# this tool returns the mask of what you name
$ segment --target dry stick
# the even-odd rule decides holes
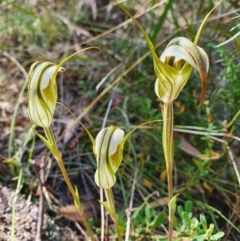
[[[43,187],[45,183],[45,179],[44,170],[46,165],[45,164],[45,158],[46,157],[42,156],[38,165],[39,167],[39,171],[37,171],[37,173],[39,181],[40,194],[39,195],[39,204],[38,217],[37,226],[36,241],[41,241],[42,224],[43,222],[43,212],[44,200]]]
[[[107,230],[103,233],[105,233],[104,241],[109,241],[109,237],[108,239],[109,235],[109,215],[106,215],[106,225],[105,230]]]
[[[135,171],[133,183],[131,190],[131,195],[128,209],[126,210],[127,222],[126,228],[125,241],[128,241],[129,239],[130,233],[131,217],[131,211],[133,207],[133,200],[135,191],[135,187],[137,182],[137,179],[138,169]]]
[[[231,160],[236,174],[239,184],[240,186],[240,176],[237,165],[234,159],[234,156],[229,146],[227,146],[227,149],[229,154],[230,160]]]
[[[85,238],[85,240],[88,240],[89,238],[86,233],[83,229],[79,224],[78,222],[73,223],[76,225],[76,226],[81,232]]]

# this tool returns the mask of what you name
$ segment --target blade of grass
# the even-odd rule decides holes
[[[5,51],[1,51],[3,55],[11,60],[19,69],[22,73],[25,78],[25,80],[24,82],[21,90],[16,103],[13,115],[10,130],[10,134],[8,144],[8,157],[9,159],[12,155],[13,148],[14,130],[17,115],[22,97],[23,97],[24,92],[26,89],[28,82],[28,75],[24,68],[23,67],[18,61],[17,59],[16,59],[11,55]],[[10,164],[11,173],[13,174],[14,172],[14,167]]]
[[[154,32],[152,36],[150,38],[153,44],[155,44],[157,36],[162,27],[163,23],[166,18],[167,14],[171,8],[172,6],[173,0],[169,0],[165,7],[164,6],[164,11],[161,16],[157,24],[154,28]]]

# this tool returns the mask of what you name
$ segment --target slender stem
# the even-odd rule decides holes
[[[104,206],[102,205],[100,205],[101,213],[101,241],[104,241],[104,237],[105,233],[104,235],[105,227],[105,215]],[[103,202],[104,202],[103,194],[103,190],[104,189],[100,188],[100,201]]]
[[[54,152],[54,157],[56,160],[58,164],[63,176],[69,190],[75,202],[75,204],[77,207],[83,223],[86,229],[88,235],[92,241],[94,241],[96,240],[92,231],[89,226],[81,204],[79,198],[76,194],[74,189],[69,178],[63,162],[62,160],[62,156],[60,152],[59,151],[56,155]],[[56,142],[52,131],[51,128],[44,128],[45,133],[50,143],[57,148]]]
[[[53,133],[51,127],[47,128],[44,128],[44,131],[47,138],[50,143],[57,148],[57,144]]]
[[[122,237],[119,227],[118,221],[118,217],[116,213],[114,197],[113,196],[112,190],[111,188],[109,189],[104,189],[106,198],[109,205],[112,211],[111,217],[114,223],[118,238],[119,241],[122,241]]]
[[[16,189],[14,199],[13,197],[12,210],[12,218],[11,223],[12,221],[11,232],[11,240],[14,241],[15,239],[15,231],[16,215],[16,205],[18,197],[19,191],[20,193],[22,179],[23,177],[23,169],[22,167],[19,171],[18,180]]]
[[[173,195],[173,184],[172,180],[173,160],[173,125],[174,121],[173,110],[173,106],[172,102],[168,103],[165,103],[163,109],[163,134],[162,132],[163,147],[166,165],[168,184],[168,195],[169,201],[172,199]],[[174,213],[169,210],[169,236],[168,240],[170,241],[172,240],[173,224],[173,214]]]
[[[136,184],[137,182],[138,168],[135,172],[132,186],[131,191],[131,195],[128,209],[127,214],[127,225],[125,235],[125,241],[128,241],[129,239],[130,233],[131,217],[131,211],[133,206],[133,202],[135,190]]]
[[[227,124],[227,128],[230,128],[234,123],[236,121],[240,114],[240,109],[235,115],[231,121]]]

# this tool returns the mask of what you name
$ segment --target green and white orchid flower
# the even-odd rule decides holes
[[[131,134],[141,126],[152,123],[161,121],[163,120],[154,120],[142,124],[136,127],[129,132],[125,135],[124,131],[118,127],[112,126],[107,127],[103,129],[99,132],[94,141],[88,130],[84,127],[93,143],[93,151],[96,159],[97,165],[97,169],[95,173],[95,183],[100,187],[104,189],[109,189],[115,184],[116,180],[116,173],[123,159],[123,152],[125,143]]]
[[[28,111],[31,122],[40,127],[46,128],[50,127],[52,122],[56,104],[58,96],[57,94],[56,75],[58,71],[65,71],[64,68],[57,66],[50,62],[37,62],[32,65],[29,75],[28,99]]]
[[[97,134],[95,141],[94,151],[96,158],[97,165],[97,169],[95,173],[95,183],[100,187],[104,189],[110,188],[114,185],[116,181],[116,177],[115,175],[123,159],[124,131],[114,126],[110,126],[103,129]]]
[[[180,92],[183,88],[187,82],[192,72],[193,66],[199,73],[201,78],[202,86],[202,94],[201,98],[200,103],[202,103],[204,99],[206,88],[206,84],[207,74],[209,67],[209,62],[208,57],[205,51],[186,38],[184,37],[177,37],[170,41],[166,48],[163,52],[160,57],[160,61],[154,61],[154,67],[157,78],[155,85],[155,92],[159,99],[164,103],[169,103],[174,101],[178,96]]]
[[[79,53],[89,49],[95,48],[97,47],[90,47],[81,50],[71,55],[64,59],[57,65],[51,62],[39,62],[41,61],[36,62],[31,66],[29,74],[28,93],[28,112],[31,122],[36,125],[43,128],[49,128],[53,120],[53,117],[57,101],[58,96],[57,91],[56,77],[59,72],[63,72],[67,74],[66,70],[61,66],[71,58]]]
[[[155,73],[157,77],[155,84],[155,90],[156,94],[161,101],[165,104],[172,103],[177,97],[189,79],[192,72],[192,68],[194,68],[199,72],[202,85],[202,92],[200,101],[200,105],[203,103],[205,95],[206,89],[207,71],[208,73],[209,64],[208,57],[205,51],[197,45],[201,32],[206,21],[209,16],[213,11],[222,1],[219,2],[206,16],[202,22],[196,35],[194,42],[193,42],[186,38],[182,37],[177,37],[171,40],[164,51],[159,58],[149,37],[139,22],[122,6],[115,1],[118,6],[129,16],[131,17],[142,33],[147,42],[153,58],[154,68]]]

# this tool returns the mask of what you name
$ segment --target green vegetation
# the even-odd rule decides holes
[[[240,64],[239,13],[230,11],[238,3],[223,1],[215,10],[204,25],[200,36],[195,37],[204,18],[215,6],[214,1],[179,1],[171,0],[165,3],[157,1],[128,1],[121,3],[138,21],[149,37],[148,44],[136,23],[116,5],[112,2],[108,5],[101,4],[95,5],[82,1],[70,0],[66,8],[64,1],[4,1],[0,2],[0,59],[1,65],[0,126],[3,137],[0,138],[0,180],[11,185],[26,195],[36,190],[39,183],[38,176],[33,170],[33,164],[46,155],[51,160],[45,168],[45,184],[53,188],[48,190],[51,195],[62,196],[62,207],[69,204],[64,198],[68,191],[64,189],[65,195],[57,191],[60,186],[56,186],[55,181],[61,179],[60,167],[73,198],[71,204],[75,203],[88,236],[93,240],[107,234],[111,240],[174,240],[240,240],[239,204],[240,200],[239,142]],[[195,71],[187,73],[189,79],[177,98],[174,102],[165,98],[167,91],[155,94],[154,87],[156,76],[160,79],[163,68],[157,57],[161,55],[171,41],[181,35],[204,49],[210,59],[205,98],[201,106],[199,105],[204,95],[204,80],[200,81],[199,73]],[[108,212],[113,220],[102,218],[102,224],[82,216],[84,201],[90,198],[98,199]],[[117,129],[106,129],[109,139],[101,139],[100,145],[95,138],[100,130],[110,126],[116,126],[119,133],[125,132],[125,138],[119,137],[116,148],[118,156],[107,159],[107,164],[101,167],[102,160],[101,153],[110,153],[112,137]],[[170,134],[161,135],[172,116],[161,112],[169,102],[174,109],[173,141]],[[41,89],[39,83],[47,76],[52,86],[45,91]],[[29,80],[32,85],[34,77],[37,90],[32,93],[26,88]],[[28,97],[34,106],[29,109],[30,117],[35,129],[31,126],[27,111]],[[14,240],[14,208],[12,222],[12,240]],[[41,114],[36,121],[34,108],[38,109]],[[103,198],[103,192],[98,187],[103,188],[108,202]],[[150,41],[155,45],[149,52]],[[205,74],[202,69],[196,68],[201,74]],[[112,181],[105,186],[107,178]],[[39,63],[30,68],[37,61],[44,61]],[[16,195],[13,203],[18,203]],[[153,60],[158,69],[153,67]],[[26,71],[31,74],[28,79]],[[171,70],[168,66],[166,73]],[[42,145],[43,141],[47,148]]]

